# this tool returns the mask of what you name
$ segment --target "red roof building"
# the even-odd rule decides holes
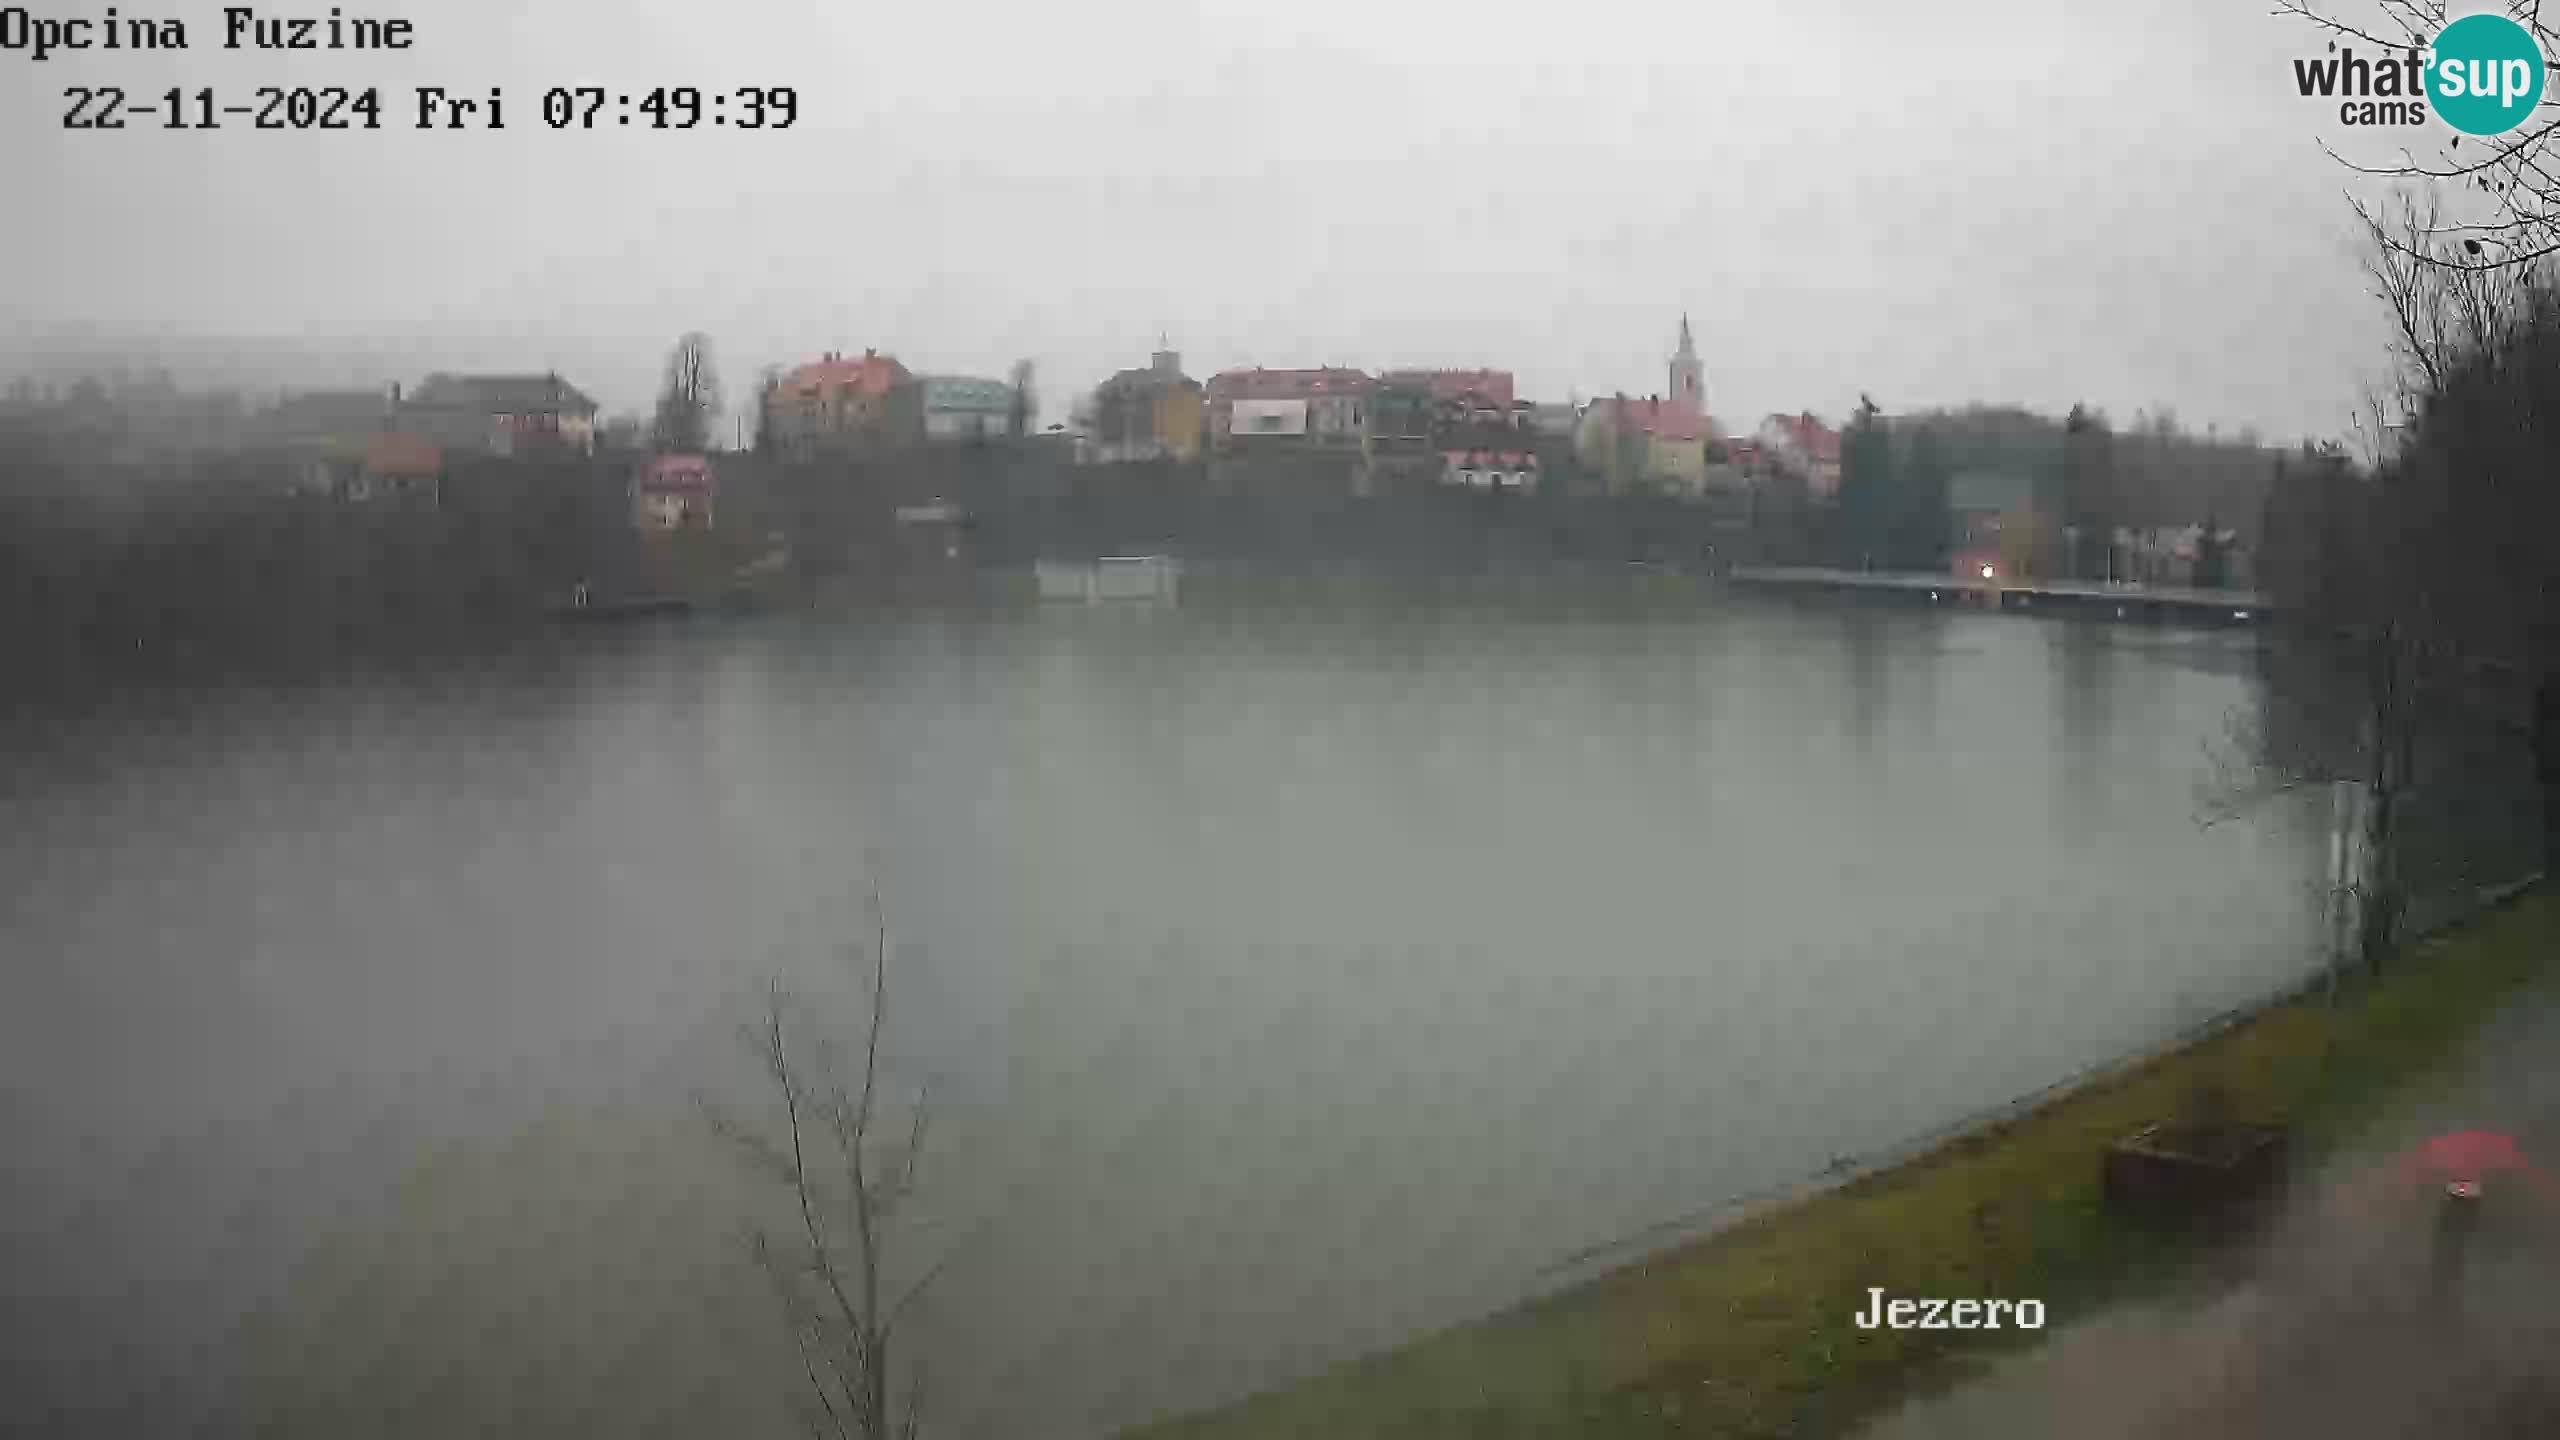
[[[1443,450],[1442,480],[1446,484],[1489,489],[1536,489],[1540,472],[1540,460],[1535,451],[1479,448]]]
[[[1641,398],[1609,398],[1593,402],[1603,414],[1629,428],[1659,440],[1683,442],[1699,442],[1711,431],[1709,418],[1702,414],[1692,414],[1658,396]]]
[[[787,451],[805,453],[846,442],[865,443],[891,439],[897,398],[912,392],[914,376],[897,359],[867,349],[859,359],[833,352],[789,372],[774,384],[764,399],[773,436]]]
[[[1478,449],[1466,450],[1453,449],[1443,452],[1445,462],[1452,467],[1495,468],[1511,469],[1534,468],[1540,462],[1534,451]]]
[[[1270,433],[1333,442],[1354,441],[1364,432],[1368,397],[1379,387],[1376,379],[1359,370],[1334,367],[1274,370],[1260,369],[1222,371],[1207,383],[1211,434],[1222,441],[1236,436],[1235,411],[1239,403],[1247,404],[1265,421],[1282,409],[1295,417],[1273,427]],[[1264,426],[1256,424],[1255,433],[1264,433]]]
[[[1841,475],[1842,436],[1807,411],[1794,416],[1771,415],[1762,423],[1757,438],[1768,462],[1801,477],[1815,494],[1836,495]]]
[[[1795,416],[1772,416],[1771,420],[1792,447],[1811,460],[1837,462],[1841,455],[1841,436],[1837,431],[1825,426],[1808,411]]]
[[[635,522],[645,530],[670,530],[711,526],[718,487],[715,468],[707,455],[661,455],[640,468],[634,479]]]
[[[799,366],[782,377],[776,388],[787,394],[803,394],[820,391],[846,390],[885,396],[891,388],[909,378],[908,370],[894,358],[867,349],[859,360],[832,351],[817,361]]]
[[[1506,370],[1477,369],[1473,370],[1408,370],[1387,372],[1380,378],[1386,384],[1428,391],[1435,401],[1478,401],[1507,413],[1516,403],[1514,375]]]
[[[1270,370],[1259,368],[1221,372],[1207,383],[1211,401],[1312,399],[1319,396],[1365,394],[1376,387],[1375,379],[1356,369],[1330,368]]]

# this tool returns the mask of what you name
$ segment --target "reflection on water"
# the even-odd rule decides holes
[[[1230,1395],[1516,1298],[1564,1256],[1921,1131],[2288,982],[2309,962],[2303,883],[2317,854],[2291,811],[2199,832],[2189,803],[2206,744],[2247,694],[2231,637],[2170,637],[1998,615],[1749,605],[1682,620],[1082,612],[1027,621],[839,625],[799,619],[628,636],[570,666],[131,708],[22,750],[6,782],[20,820],[0,843],[14,944],[0,1044],[16,1173],[5,1252],[10,1333],[49,1336],[5,1360],[8,1393],[87,1408],[61,1432],[170,1430],[191,1406],[273,1410],[309,1430],[747,1432],[782,1413],[769,1316],[733,1243],[746,1193],[687,1108],[698,1087],[755,1093],[732,1034],[768,973],[825,974],[833,947],[866,936],[860,891],[877,874],[899,932],[891,1073],[936,1096],[932,1247],[961,1243],[926,1323],[948,1434],[1081,1434]],[[124,1414],[102,1408],[138,1372],[174,1387]]]

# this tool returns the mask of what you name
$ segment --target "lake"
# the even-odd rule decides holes
[[[900,1261],[954,1256],[918,1311],[935,1435],[1081,1437],[1254,1389],[1558,1284],[1564,1263],[1877,1151],[2298,981],[2315,962],[2318,818],[2284,806],[2207,830],[2195,818],[2212,746],[2250,697],[2249,636],[1738,596],[1674,615],[1406,609],[1098,610],[1003,618],[769,619],[600,633],[574,655],[277,691],[144,698],[19,724],[8,757],[0,1104],[11,1143],[0,1394],[52,1434],[461,1432],[786,1433],[795,1367],[737,1233],[774,1201],[710,1139],[694,1099],[763,1100],[737,1033],[777,974],[824,1000],[877,884],[894,938],[885,1067],[897,1096],[928,1095],[927,1186]]]

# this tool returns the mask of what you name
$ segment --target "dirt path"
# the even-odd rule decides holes
[[[2045,1342],[1942,1395],[1915,1402],[1865,1430],[1860,1440],[1971,1440],[2069,1435],[2094,1440],[2234,1440],[2244,1437],[2560,1437],[2560,1219],[2493,1196],[2457,1314],[2432,1309],[2426,1296],[2430,1201],[2418,1195],[2397,1206],[2349,1203],[2386,1157],[2431,1134],[2476,1127],[2513,1133],[2544,1168],[2560,1174],[2560,997],[2537,991],[2488,1026],[2465,1070],[2408,1104],[2371,1142],[2298,1185],[2299,1200],[2258,1250],[2233,1260],[2229,1287],[2211,1299],[2125,1307],[2064,1325]]]

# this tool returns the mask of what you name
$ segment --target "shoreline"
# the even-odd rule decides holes
[[[2033,1336],[1921,1331],[1865,1333],[1852,1324],[1867,1294],[2037,1298],[2051,1307],[2055,1327],[2185,1277],[2226,1233],[2171,1235],[2118,1220],[2099,1207],[2100,1159],[2109,1143],[2169,1114],[2199,1087],[2222,1085],[2248,1116],[2287,1123],[2302,1143],[2297,1173],[2350,1137],[2402,1086],[2444,1064],[2511,995],[2553,978],[2560,903],[2519,885],[2489,893],[2467,921],[2409,940],[2380,974],[2343,974],[2333,1010],[2322,973],[2254,1007],[2217,1017],[2146,1053],[2110,1063],[1913,1141],[1871,1166],[1719,1207],[1673,1240],[1598,1247],[1552,1287],[1494,1313],[1225,1405],[1128,1429],[1127,1440],[1247,1440],[1286,1435],[1429,1437],[1569,1431],[1592,1434],[1840,1435]]]

